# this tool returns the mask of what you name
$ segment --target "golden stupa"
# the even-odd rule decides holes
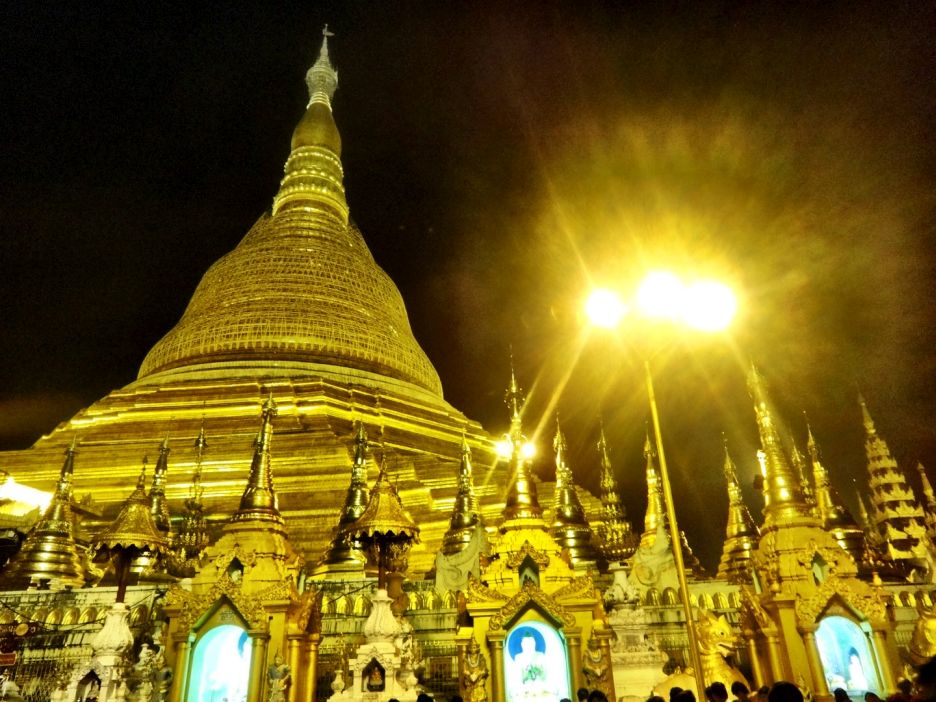
[[[276,452],[277,494],[295,544],[314,566],[332,541],[351,476],[356,422],[380,438],[402,499],[422,528],[422,544],[413,550],[410,573],[427,572],[447,528],[455,498],[463,437],[473,451],[481,513],[493,516],[503,510],[502,477],[492,475],[497,460],[486,432],[443,399],[440,378],[412,334],[400,292],[374,259],[350,217],[344,193],[340,138],[331,109],[338,76],[331,63],[326,40],[306,78],[310,95],[309,107],[295,129],[283,179],[270,211],[262,215],[239,244],[208,269],[178,324],[156,343],[143,361],[137,380],[82,410],[26,450],[4,453],[5,467],[31,485],[52,490],[58,477],[57,460],[77,429],[82,437],[82,455],[75,464],[74,490],[79,500],[89,493],[104,516],[102,523],[86,525],[94,532],[115,516],[137,471],[138,461],[167,435],[172,451],[163,489],[175,522],[179,522],[199,461],[193,442],[203,424],[210,447],[200,458],[200,478],[206,516],[215,529],[236,510],[253,452],[256,418],[270,393],[277,401]],[[371,458],[366,468],[371,482],[378,471]]]

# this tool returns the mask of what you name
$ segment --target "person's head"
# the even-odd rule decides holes
[[[678,693],[672,702],[696,702],[696,698],[694,694],[691,690],[685,689]]]
[[[588,702],[608,702],[608,698],[603,691],[597,689],[591,691],[588,696]]]
[[[670,702],[674,702],[675,698],[683,691],[681,687],[672,687],[669,692],[669,696]]]
[[[833,691],[834,699],[838,702],[849,702],[850,699],[846,691],[842,688],[837,688]]]
[[[873,692],[867,691],[864,696],[865,702],[883,702],[882,698]]]
[[[577,690],[576,696],[579,702],[583,702],[588,699],[589,692],[586,688],[582,687]]]
[[[916,685],[918,698],[922,700],[931,700],[936,699],[936,656],[925,663],[918,667],[917,672]]]
[[[786,681],[782,681],[774,684],[770,689],[767,695],[768,702],[804,702],[803,694],[795,684]]]
[[[417,697],[417,702],[434,702],[433,698],[429,695],[425,693],[420,693]]]
[[[722,682],[714,682],[709,688],[713,701],[714,702],[727,702],[728,698],[728,690]]]
[[[766,698],[767,695],[769,695],[770,689],[767,685],[760,687],[758,690],[758,694],[763,696]]]
[[[648,702],[665,702],[664,698],[660,696],[654,695],[650,697],[649,697],[647,701]]]
[[[913,683],[905,678],[898,681],[897,686],[898,690],[904,695],[908,697],[912,696],[913,692]]]
[[[562,702],[570,702],[572,701],[568,698],[563,698],[559,701]]]
[[[739,681],[734,681],[731,686],[731,693],[737,697],[737,698],[742,700],[746,699],[750,692],[748,688],[744,683]]]

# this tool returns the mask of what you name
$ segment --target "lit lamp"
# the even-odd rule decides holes
[[[635,312],[646,318],[679,323],[701,331],[715,332],[727,329],[737,310],[737,301],[731,289],[722,283],[711,280],[700,280],[687,285],[672,272],[656,271],[648,274],[638,288],[633,305]],[[698,653],[696,632],[688,589],[681,543],[661,434],[660,423],[649,361],[644,359],[645,380],[658,455],[661,480],[682,605],[686,621],[689,654],[697,685],[697,696],[706,688]],[[629,308],[613,290],[597,289],[590,294],[585,306],[585,312],[592,325],[606,329],[616,329],[630,312]]]

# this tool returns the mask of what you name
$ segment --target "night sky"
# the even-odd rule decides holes
[[[147,350],[179,319],[204,270],[239,241],[275,195],[292,132],[308,100],[303,76],[317,55],[324,22],[335,32],[330,51],[340,77],[333,108],[343,139],[348,203],[377,261],[400,287],[417,338],[439,371],[448,401],[496,434],[507,427],[503,396],[512,344],[519,381],[530,392],[526,429],[540,437],[539,473],[549,478],[552,419],[559,408],[579,480],[595,486],[598,415],[603,417],[628,510],[640,527],[645,502],[641,450],[647,415],[639,358],[651,357],[679,517],[707,566],[717,562],[726,510],[721,454],[724,431],[755,515],[763,503],[752,487],[758,436],[743,374],[752,359],[762,369],[791,432],[804,444],[806,411],[835,485],[853,505],[852,476],[864,477],[863,433],[856,397],[861,388],[884,438],[906,470],[920,460],[936,469],[936,304],[933,300],[936,220],[936,6],[932,3],[444,3],[343,3],[303,3],[67,3],[7,2],[0,9],[0,300],[0,448],[23,448],[78,409],[132,380]],[[728,280],[741,292],[742,311],[728,339],[633,326],[616,337],[585,337],[579,304],[592,282],[632,289],[644,270],[661,267]]]

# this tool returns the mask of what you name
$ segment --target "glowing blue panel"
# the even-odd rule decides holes
[[[504,649],[504,658],[507,702],[558,702],[561,698],[572,698],[567,658],[567,648],[563,637],[557,630],[541,622],[528,621],[516,626],[507,637]]]
[[[830,691],[840,688],[844,689],[853,697],[859,697],[869,690],[879,695],[881,691],[867,636],[856,623],[847,618],[839,616],[830,616],[821,620],[816,636],[817,642],[826,680]]]
[[[245,702],[249,678],[251,651],[251,644],[249,636],[243,628],[233,625],[223,625],[212,629],[199,639],[194,650],[191,676],[185,702]]]

